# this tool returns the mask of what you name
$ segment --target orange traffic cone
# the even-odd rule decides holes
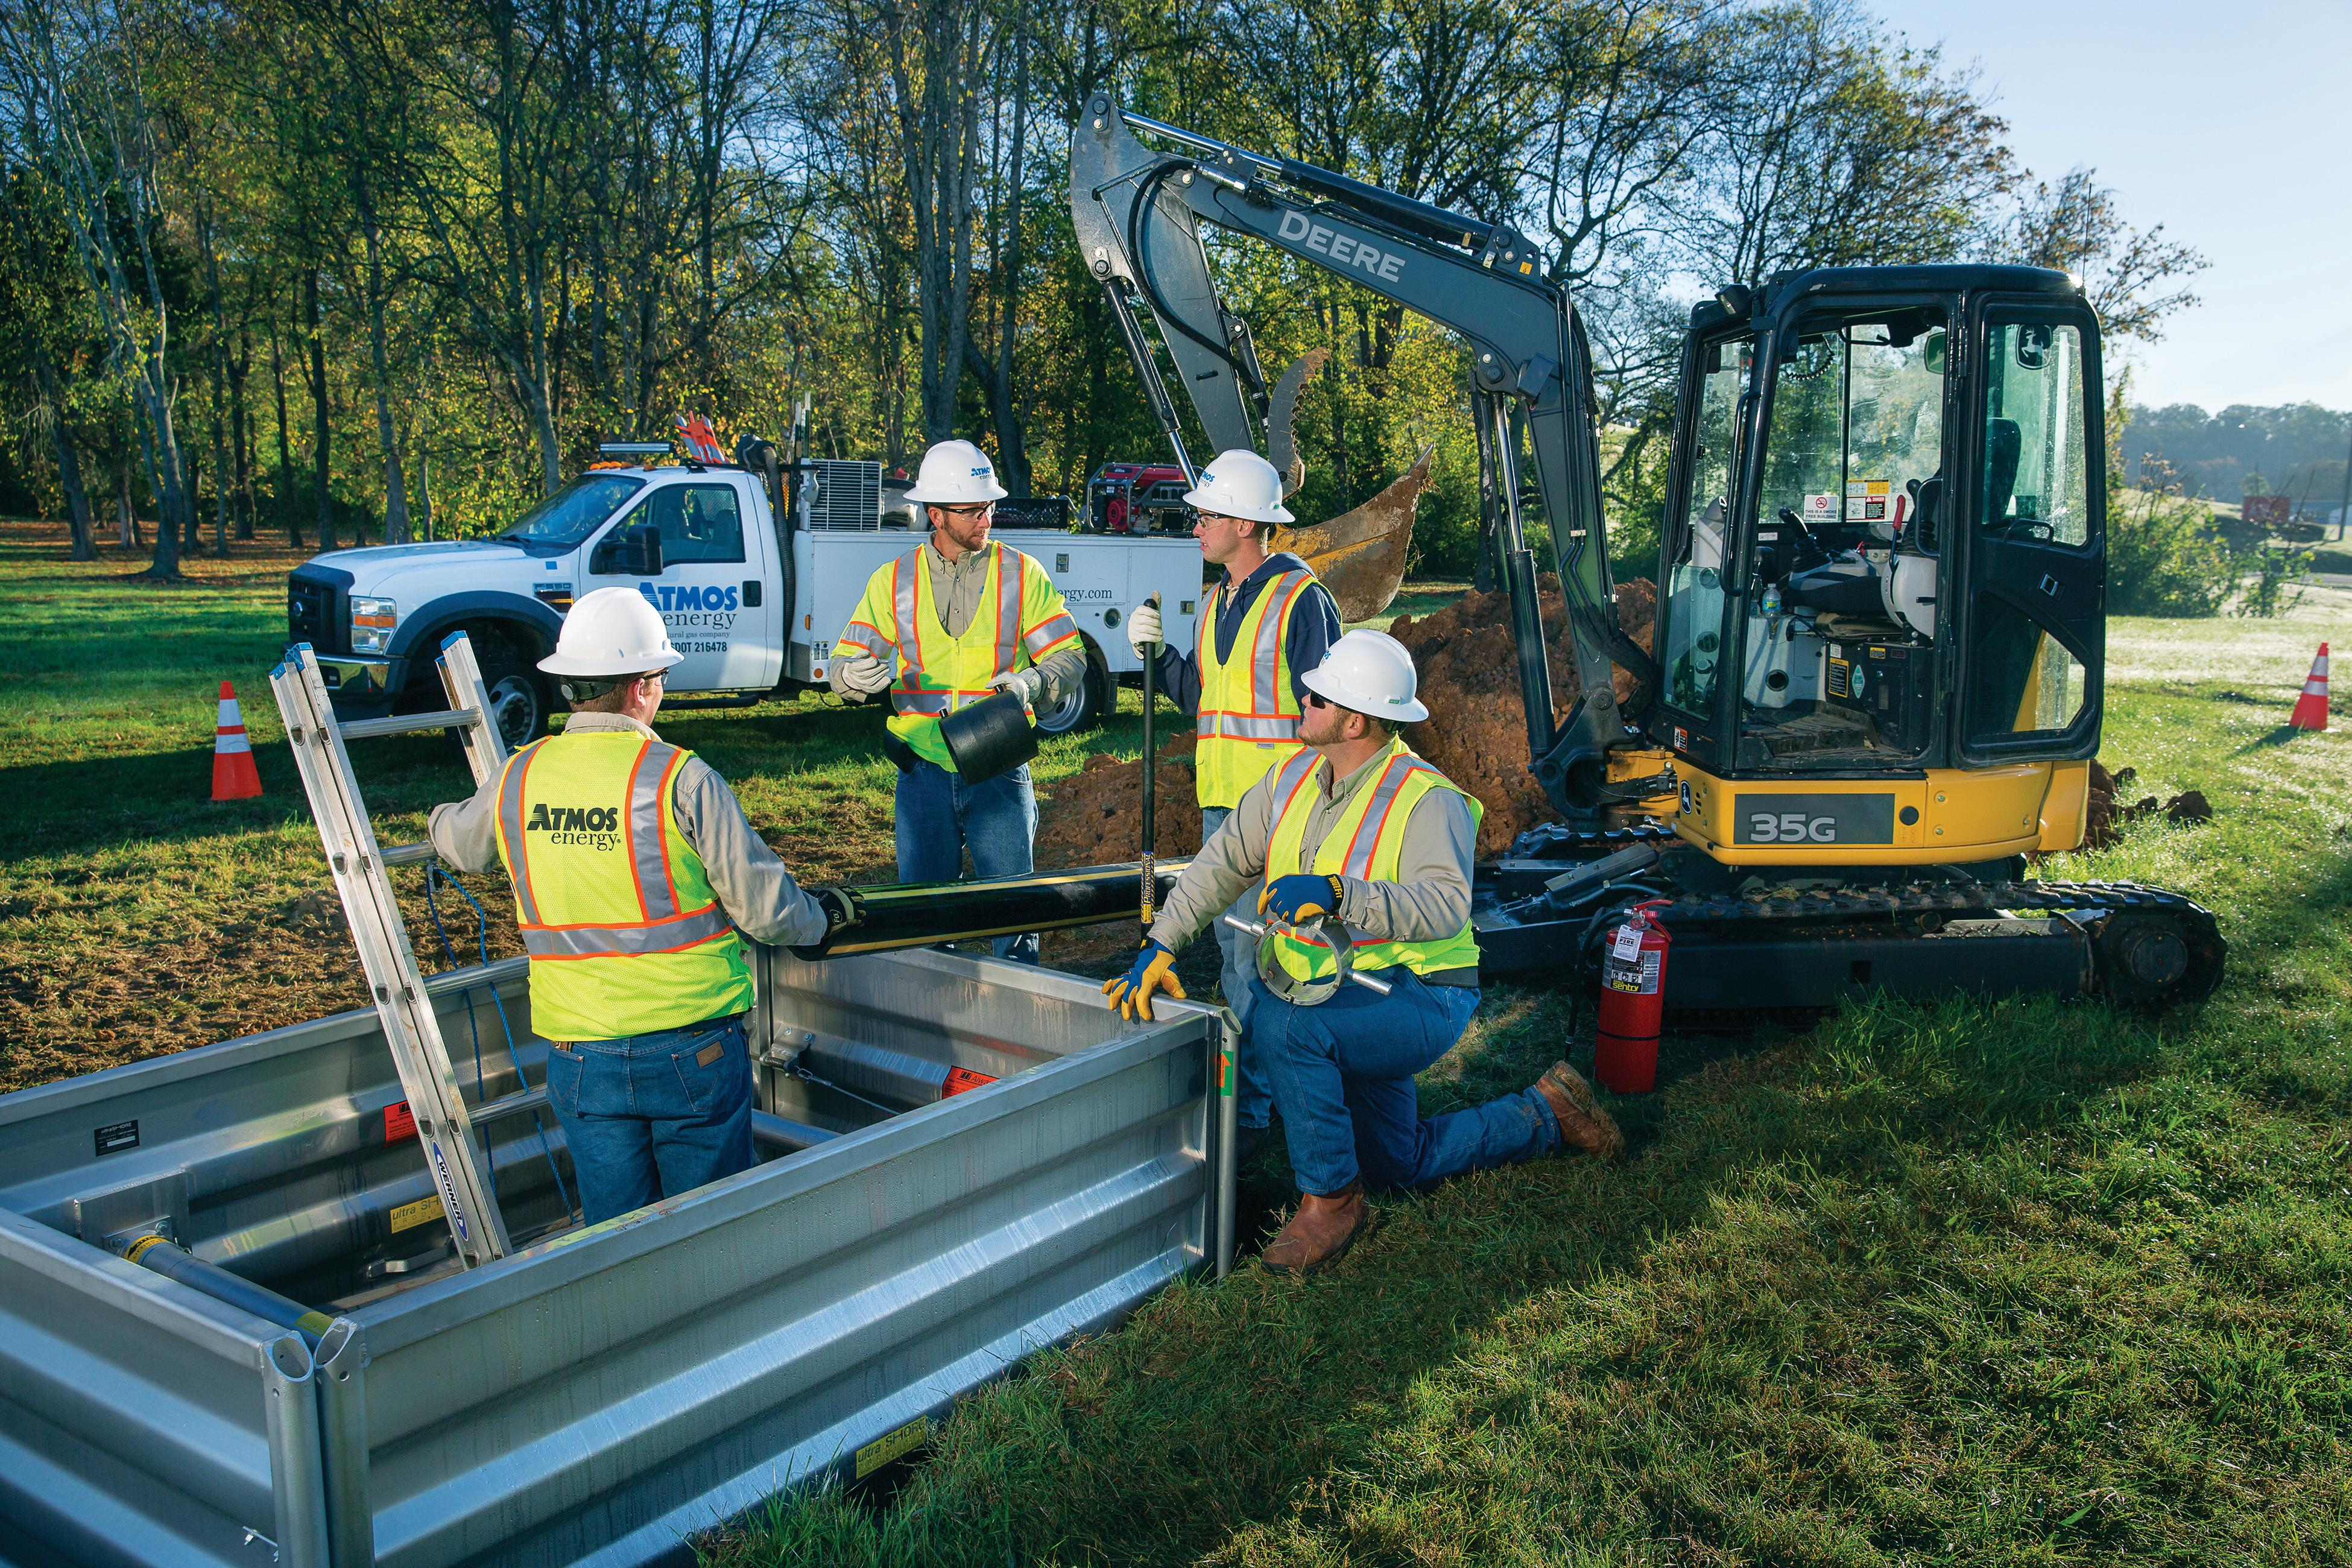
[[[2329,660],[2328,644],[2322,642],[2308,677],[2288,722],[2294,728],[2316,731],[2325,730],[2327,726]]]
[[[220,687],[213,775],[212,799],[222,801],[258,796],[262,791],[239,705],[230,681],[224,679]]]

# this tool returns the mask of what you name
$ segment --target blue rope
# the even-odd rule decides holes
[[[487,936],[488,914],[476,898],[436,861],[429,864],[425,892],[429,910],[447,959],[454,967],[458,960],[434,897],[436,882],[445,882],[472,907],[478,921],[478,952],[480,963],[488,965]],[[568,1216],[576,1212],[545,1136],[544,1121],[535,1109],[532,1117],[538,1146],[549,1167]],[[510,1022],[494,985],[487,988],[499,1017],[509,1053],[522,1089],[530,1088],[520,1059]],[[460,994],[468,1002],[467,1019],[472,1034],[478,1093],[483,1081],[478,1029],[468,987]],[[488,1162],[493,1201],[497,1198],[495,1154],[487,1133],[482,1141]]]

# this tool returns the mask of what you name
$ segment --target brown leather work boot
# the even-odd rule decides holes
[[[1339,1258],[1367,1228],[1370,1215],[1360,1179],[1331,1195],[1302,1194],[1297,1212],[1261,1253],[1261,1260],[1270,1271],[1281,1274],[1310,1275]]]
[[[1624,1137],[1612,1117],[1600,1105],[1589,1083],[1563,1059],[1552,1065],[1533,1087],[1549,1106],[1557,1121],[1564,1144],[1604,1160],[1615,1159],[1624,1152]]]

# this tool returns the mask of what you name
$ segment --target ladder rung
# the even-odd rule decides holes
[[[388,868],[398,867],[425,862],[435,858],[436,851],[427,840],[412,843],[394,846],[381,849],[382,863]]]
[[[437,998],[473,986],[493,985],[509,979],[520,978],[527,973],[529,960],[525,955],[482,964],[467,966],[423,977],[426,995]]]
[[[542,1085],[507,1095],[475,1107],[469,1113],[473,1122],[478,1126],[509,1118],[547,1106],[546,1088]]]
[[[476,709],[466,709],[339,722],[338,729],[345,739],[376,737],[425,731],[467,728],[474,724],[478,717]]]

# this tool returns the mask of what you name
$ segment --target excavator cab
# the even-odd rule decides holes
[[[2074,844],[2099,730],[2104,612],[2104,446],[2097,321],[2071,280],[2054,271],[1999,266],[1822,269],[1779,279],[1760,294],[1735,288],[1695,309],[1685,349],[1659,575],[1655,700],[1643,729],[1680,776],[1679,835],[1727,863],[1979,863]]]

